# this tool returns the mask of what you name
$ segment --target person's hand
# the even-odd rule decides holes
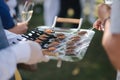
[[[19,31],[21,34],[22,32],[22,34],[27,32],[28,28],[27,24],[29,23],[23,22],[22,23],[18,23],[16,27]]]
[[[14,53],[16,56],[17,63],[23,63],[31,65],[32,64],[36,64],[40,62],[45,62],[49,61],[49,58],[43,55],[42,50],[39,44],[35,42],[31,41],[22,41],[12,47],[11,48],[12,51],[14,51]]]
[[[48,57],[43,55],[42,50],[39,44],[38,43],[29,41],[29,43],[31,51],[31,55],[29,61],[28,60],[27,64],[35,64],[39,62],[48,62],[49,60],[49,58]]]
[[[18,23],[14,28],[8,30],[10,31],[17,34],[22,34],[27,32],[28,28],[27,24],[29,23],[23,22],[22,23]]]
[[[93,25],[94,28],[98,30],[103,30],[102,24],[102,20],[98,19],[97,19]]]

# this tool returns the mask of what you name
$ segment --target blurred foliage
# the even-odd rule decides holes
[[[82,61],[76,62],[70,63],[72,62],[63,62],[61,69],[56,67],[57,61],[51,61],[47,63],[40,63],[38,66],[38,70],[34,72],[32,72],[20,70],[23,78],[23,80],[115,80],[116,74],[115,70],[114,69],[110,63],[106,54],[101,44],[101,41],[103,33],[99,31],[95,30],[96,33],[92,41],[84,58]],[[30,27],[30,29],[35,28],[35,27],[40,25],[44,25],[43,21],[42,6],[40,5],[38,5],[41,11],[38,13],[34,13],[29,25]],[[92,23],[91,25],[87,20],[84,20],[82,27],[83,28],[88,28],[92,27]]]

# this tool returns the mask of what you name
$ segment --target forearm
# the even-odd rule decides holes
[[[12,29],[9,29],[9,31],[17,34],[22,34],[20,30],[15,27],[17,26],[13,27]]]
[[[109,30],[110,30],[109,27],[110,29],[110,25],[106,25],[105,28],[105,30],[102,43],[105,49],[110,60],[114,66],[115,68],[120,70],[120,60],[119,62],[120,54],[120,44],[119,46],[120,42],[120,35],[115,34],[111,34]]]
[[[28,29],[27,24],[29,23],[24,22],[22,23],[16,23],[18,24],[11,29],[8,30],[10,31],[17,34],[21,34],[26,33]]]

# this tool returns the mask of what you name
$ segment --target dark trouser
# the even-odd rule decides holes
[[[5,48],[9,46],[9,44],[6,36],[1,22],[1,17],[0,19],[0,50]],[[15,80],[15,78],[13,77],[9,80]],[[1,55],[2,55],[2,54],[1,53]]]
[[[78,20],[81,16],[82,12],[82,8],[79,0],[59,0],[61,1],[60,6],[60,10],[58,16],[59,17],[65,17],[63,18],[67,17],[67,12],[69,8],[71,8],[75,11],[74,12],[73,18],[78,18]],[[63,25],[61,23],[57,23],[56,25],[57,27],[61,27]],[[74,25],[75,29],[77,26],[78,25]]]

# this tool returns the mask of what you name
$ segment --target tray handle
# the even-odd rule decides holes
[[[76,19],[66,18],[62,18],[58,17],[56,20],[56,22],[65,23],[70,23],[79,24],[80,20],[81,19]]]
[[[67,18],[63,18],[55,16],[54,22],[53,23],[52,28],[54,28],[57,22],[64,23],[68,23],[79,24],[78,27],[78,31],[80,29],[82,24],[83,18],[77,19]]]

